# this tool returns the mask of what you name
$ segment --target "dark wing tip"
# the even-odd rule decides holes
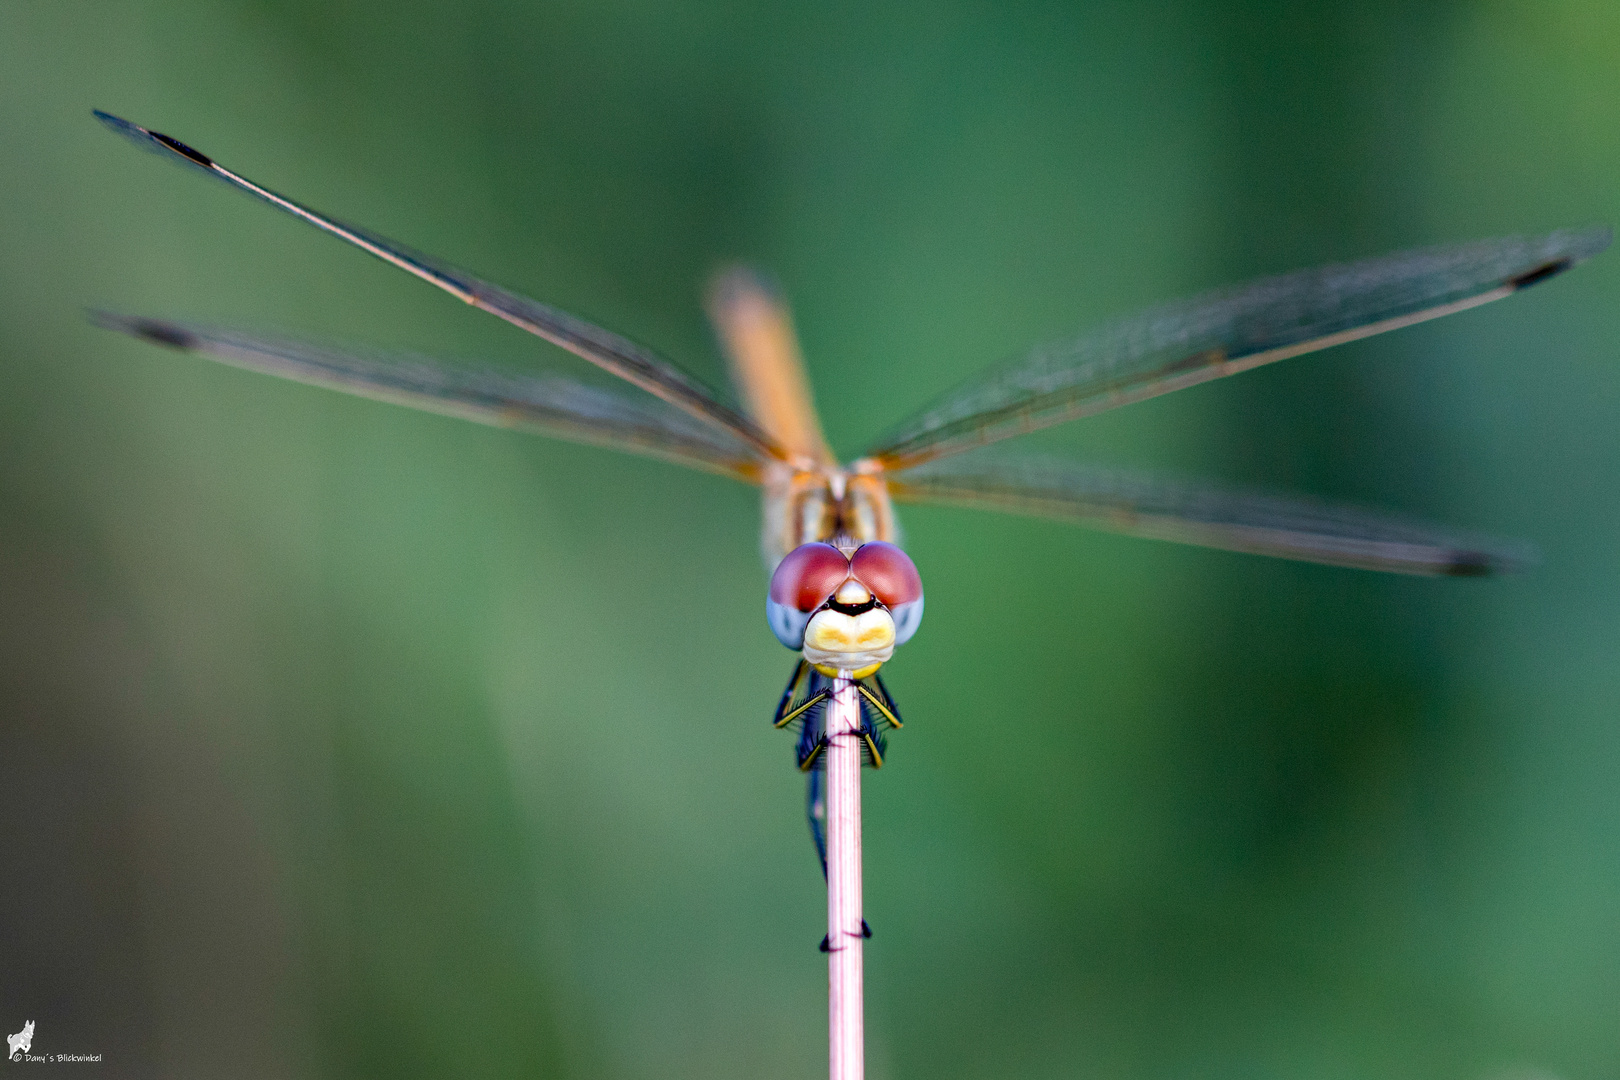
[[[180,350],[193,350],[199,347],[201,340],[197,335],[179,325],[159,320],[96,311],[91,313],[92,322],[102,328],[120,331],[155,344]]]
[[[95,117],[116,132],[130,138],[145,148],[159,152],[165,150],[178,154],[202,168],[211,169],[214,164],[210,158],[176,139],[158,132],[152,131],[101,110],[92,110]]]
[[[1509,279],[1508,283],[1515,291],[1524,289],[1549,279],[1571,268],[1574,264],[1574,258],[1566,257],[1549,261]]]
[[[1489,577],[1500,573],[1506,568],[1500,560],[1485,552],[1471,551],[1454,553],[1444,567],[1444,575],[1455,577]]]
[[[181,142],[166,135],[156,132],[150,132],[151,137],[170,149],[204,168],[213,168],[212,160],[198,151]]]
[[[1556,232],[1544,237],[1543,260],[1507,279],[1506,284],[1515,291],[1541,283],[1606,250],[1612,241],[1613,232],[1609,226],[1600,225]]]
[[[1496,550],[1472,549],[1458,549],[1450,552],[1441,572],[1444,576],[1457,577],[1490,577],[1523,572],[1534,566],[1538,560],[1536,551],[1528,545],[1503,542]]]

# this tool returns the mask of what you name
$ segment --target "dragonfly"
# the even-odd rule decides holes
[[[806,815],[826,871],[822,771],[828,698],[842,679],[859,691],[862,760],[880,768],[902,716],[878,672],[920,626],[925,599],[919,571],[901,545],[895,502],[942,504],[1046,517],[1119,533],[1350,568],[1434,576],[1484,576],[1519,568],[1529,556],[1522,546],[1464,535],[1396,516],[1292,496],[1260,494],[1006,451],[1005,440],[1299,355],[1478,307],[1554,277],[1609,246],[1611,230],[1593,227],[1416,250],[1269,277],[1124,316],[1065,340],[1043,344],[986,369],[899,423],[861,457],[841,463],[823,435],[787,305],[759,274],[739,268],[718,275],[706,304],[742,404],[734,405],[676,364],[629,339],[262,187],[176,139],[98,110],[94,116],[143,148],[225,183],[580,357],[636,389],[609,390],[552,371],[521,371],[343,349],[159,318],[104,312],[92,315],[100,326],[230,365],[424,410],[649,456],[756,485],[762,492],[762,549],[768,573],[767,625],[797,658],[771,722],[797,730],[796,763],[808,775]]]

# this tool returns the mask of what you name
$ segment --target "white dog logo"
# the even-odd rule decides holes
[[[14,1061],[20,1060],[22,1056],[30,1050],[35,1027],[34,1021],[28,1020],[22,1030],[18,1033],[6,1036],[9,1058]]]

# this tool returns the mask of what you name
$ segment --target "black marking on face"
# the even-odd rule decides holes
[[[829,600],[825,606],[829,609],[850,616],[856,616],[879,606],[879,602],[874,598],[870,598],[866,601],[858,604],[844,604],[834,598]]]

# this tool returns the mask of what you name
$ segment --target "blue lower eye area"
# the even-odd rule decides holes
[[[767,597],[766,610],[768,623],[773,633],[782,644],[791,650],[798,651],[803,647],[805,629],[810,617],[810,613],[799,611],[791,606],[779,603]]]
[[[924,608],[924,598],[920,595],[913,601],[896,605],[889,609],[895,625],[895,646],[903,645],[911,639],[920,625]]]

